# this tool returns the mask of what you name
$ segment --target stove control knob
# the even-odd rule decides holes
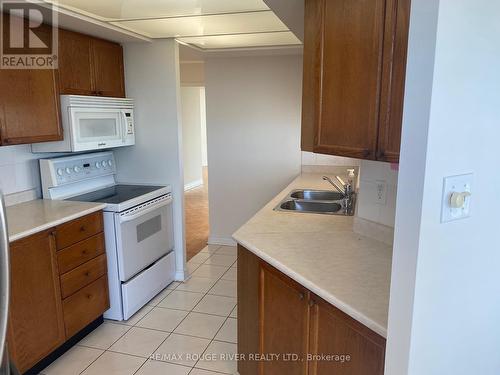
[[[112,167],[113,163],[112,160],[108,160],[107,163],[109,167]]]
[[[68,166],[65,170],[67,174],[71,174],[72,172],[72,171]]]
[[[96,168],[99,169],[101,168],[101,166],[100,162],[96,162],[95,165]]]
[[[103,160],[101,163],[101,164],[104,169],[107,165],[107,162]]]
[[[65,171],[61,168],[59,168],[57,169],[57,173],[59,176],[63,176],[64,172]]]
[[[81,169],[79,168],[81,167],[76,166],[75,165],[73,169],[75,173],[79,173]]]

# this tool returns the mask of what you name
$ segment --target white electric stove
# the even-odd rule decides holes
[[[116,182],[116,171],[113,152],[101,152],[40,160],[40,167],[44,199],[60,199],[77,201],[105,203],[104,219],[110,300],[110,309],[104,314],[105,318],[116,320],[127,320],[137,311],[175,279],[175,264],[171,189],[167,186],[159,186],[120,184]]]

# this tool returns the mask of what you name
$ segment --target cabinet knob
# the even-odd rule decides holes
[[[313,299],[310,299],[309,302],[309,306],[312,307],[317,304],[316,303]]]
[[[90,272],[88,271],[84,273],[84,276],[88,277],[89,275],[90,277]]]
[[[82,255],[86,255],[87,254],[87,250],[83,250],[82,253]]]
[[[299,299],[302,300],[306,297],[305,296],[303,292],[300,292],[299,295]]]
[[[367,149],[363,150],[363,157],[367,158],[371,156],[372,155],[372,151]]]
[[[85,226],[81,226],[80,228],[80,232],[85,232],[86,229]]]
[[[378,151],[377,155],[377,159],[381,160],[385,160],[386,157],[385,152],[386,151],[381,150],[379,151]]]

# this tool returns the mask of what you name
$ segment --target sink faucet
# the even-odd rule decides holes
[[[327,181],[338,191],[343,195],[344,206],[344,210],[346,213],[351,211],[353,209],[354,199],[354,191],[353,187],[351,183],[346,183],[340,176],[336,176],[337,181],[333,181],[330,177],[326,176],[322,176],[323,180]]]
[[[340,193],[345,195],[346,193],[344,184],[343,183],[341,188],[336,181],[332,181],[330,177],[326,176],[322,176],[323,180],[327,181]],[[338,176],[337,177],[338,179]]]

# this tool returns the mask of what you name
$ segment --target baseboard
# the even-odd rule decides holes
[[[199,180],[194,181],[184,185],[184,191],[187,191],[203,185],[203,179],[199,179]]]
[[[223,237],[209,236],[208,240],[208,244],[213,245],[219,245],[232,246],[236,246],[237,244],[235,240],[230,237]]]

